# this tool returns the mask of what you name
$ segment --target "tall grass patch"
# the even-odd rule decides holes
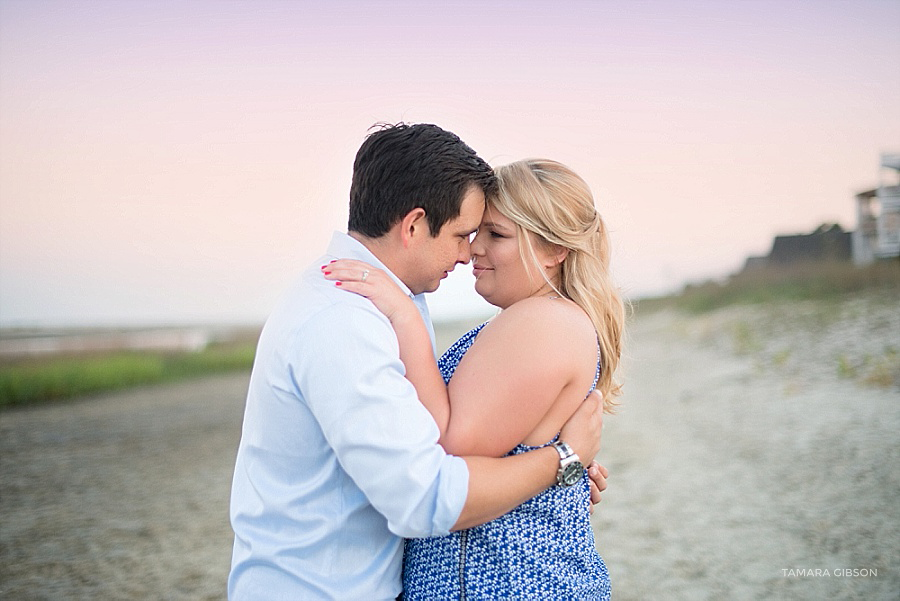
[[[77,355],[21,360],[0,366],[0,408],[65,399],[189,377],[230,371],[249,370],[252,366],[255,350],[255,344],[245,342],[238,344],[213,345],[201,351],[169,353],[153,352],[123,352]]]
[[[730,277],[724,282],[709,281],[702,284],[685,286],[683,292],[669,301],[676,307],[695,313],[704,312],[735,304],[755,304],[781,301],[838,299],[859,292],[881,291],[900,296],[900,261],[892,260],[861,267],[845,262],[811,263],[763,267],[744,271]]]

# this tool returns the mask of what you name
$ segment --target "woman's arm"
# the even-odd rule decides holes
[[[575,305],[562,299],[532,298],[521,301],[505,310],[483,329],[458,366],[447,388],[444,384],[432,355],[430,338],[420,314],[410,298],[383,272],[363,262],[351,260],[340,260],[323,267],[323,272],[343,288],[369,298],[390,320],[397,334],[407,377],[415,386],[420,399],[434,417],[441,431],[441,443],[447,452],[461,456],[474,455],[500,457],[525,440],[545,418],[550,422],[540,443],[550,440],[583,400],[596,367],[596,339],[587,316]]]
[[[430,335],[421,315],[410,297],[383,271],[361,261],[342,259],[321,267],[326,279],[336,280],[336,284],[345,290],[359,294],[371,300],[380,311],[388,317],[397,335],[400,349],[400,357],[406,368],[406,377],[415,387],[420,400],[433,417],[440,430],[442,440],[450,421],[450,405],[448,391],[434,359]]]
[[[572,313],[562,314],[554,311],[567,308],[561,303],[552,303],[552,316],[539,304],[549,299],[536,299],[507,310],[491,324],[488,335],[481,334],[463,359],[450,383],[455,389],[454,406],[466,405],[451,414],[448,391],[433,359],[430,335],[414,303],[387,275],[362,261],[340,260],[322,267],[324,275],[347,290],[367,297],[389,318],[397,334],[407,377],[414,384],[420,399],[433,416],[441,431],[441,443],[447,452],[465,457],[471,468],[482,459],[476,455],[500,457],[524,439],[547,412],[546,405],[554,405],[566,373],[576,365],[571,353],[579,347],[576,340],[582,332],[572,332]],[[515,491],[524,481],[505,463],[503,469],[486,477],[480,472],[472,472],[469,497],[455,529],[472,526],[497,516],[545,488],[549,480],[521,498],[512,495],[504,511],[496,510],[496,478],[511,478],[504,490]],[[604,467],[591,461],[599,444],[599,435],[595,439],[596,446],[582,448],[577,434],[589,426],[575,410],[599,420],[600,396],[583,403],[576,392],[577,404],[561,407],[559,413],[565,416],[561,438],[572,443],[586,465],[590,463],[591,503],[598,504],[609,474]],[[494,365],[498,358],[511,357],[505,346],[511,342],[532,359],[497,369],[489,367],[484,374],[472,373],[481,365]],[[494,384],[508,377],[520,384],[508,387]],[[515,328],[522,328],[528,341],[517,340]],[[528,372],[542,383],[541,390],[533,386]],[[548,452],[551,466],[557,462],[557,455]],[[452,422],[454,440],[445,435]],[[482,505],[492,507],[495,513],[483,513]],[[482,491],[484,481],[493,484]],[[533,361],[547,355],[548,361]],[[485,493],[491,502],[482,502]],[[517,461],[533,461],[534,456]],[[583,329],[581,323],[575,323],[576,329]]]
[[[530,298],[516,303],[502,312],[483,329],[461,361],[449,383],[452,414],[442,445],[452,454],[501,456],[520,443],[539,445],[551,440],[586,397],[596,368],[596,341],[587,316],[573,304],[560,299]],[[584,457],[585,464],[593,458]]]

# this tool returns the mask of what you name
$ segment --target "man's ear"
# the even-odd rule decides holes
[[[430,235],[430,229],[426,217],[426,213],[423,208],[417,207],[405,215],[401,221],[400,226],[400,237],[404,248],[409,248],[417,238],[423,235]]]

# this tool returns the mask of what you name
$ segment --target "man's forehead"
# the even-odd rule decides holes
[[[444,225],[448,230],[452,231],[453,235],[467,235],[473,233],[480,227],[481,221],[480,217],[473,219],[462,214],[458,217]]]
[[[480,210],[474,210],[467,213],[462,211],[456,222],[457,227],[465,233],[469,233],[477,230],[481,223],[484,212],[483,203]]]
[[[461,206],[460,216],[467,214],[470,216],[475,215],[480,219],[485,209],[485,197],[483,191],[479,188],[474,186],[469,189],[467,193],[463,198]]]
[[[485,209],[485,199],[483,191],[478,186],[472,186],[467,190],[460,207],[460,214],[447,222],[444,226],[453,231],[454,235],[461,235],[471,233],[478,229]]]

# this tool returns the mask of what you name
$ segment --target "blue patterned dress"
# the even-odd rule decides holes
[[[580,601],[609,600],[610,587],[607,569],[596,549],[588,512],[589,483],[586,472],[581,481],[570,487],[552,487],[503,516],[480,526],[439,537],[406,540],[403,573],[403,601],[445,601],[449,600],[484,601],[549,599]],[[465,335],[447,350],[438,363],[445,382],[449,380],[463,356],[485,323]],[[508,454],[515,455],[539,448],[520,444]]]

